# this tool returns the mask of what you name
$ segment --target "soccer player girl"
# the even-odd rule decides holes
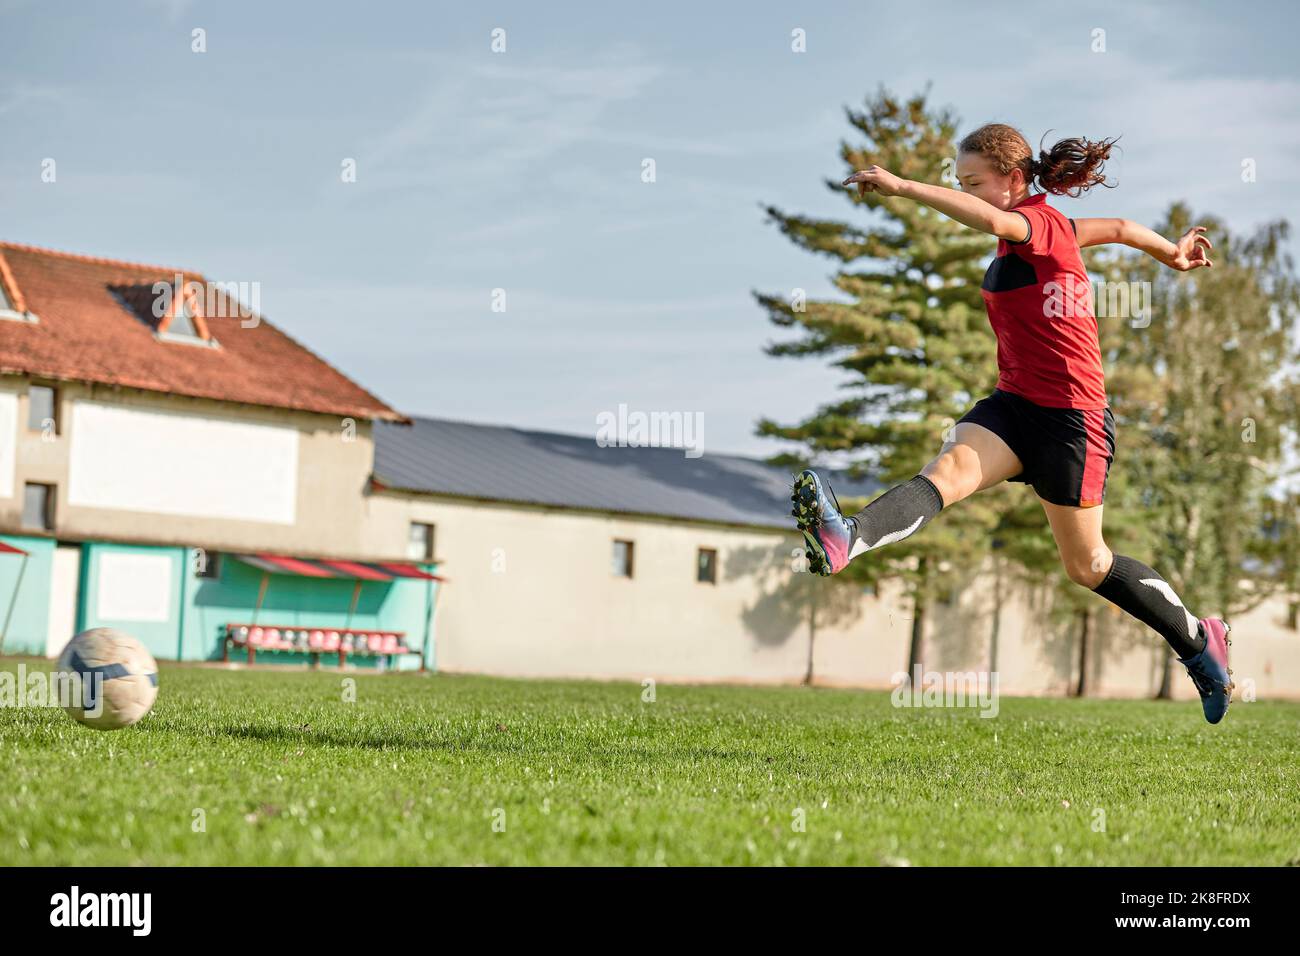
[[[1233,687],[1228,661],[1229,625],[1219,618],[1195,618],[1163,577],[1141,561],[1109,551],[1102,534],[1103,499],[1115,448],[1113,419],[1106,394],[1097,327],[1080,249],[1112,242],[1134,247],[1179,272],[1211,267],[1211,244],[1199,225],[1173,243],[1140,225],[1123,219],[1068,218],[1046,202],[1048,194],[1076,196],[1106,180],[1102,170],[1114,140],[1065,139],[1035,156],[1022,134],[1005,124],[987,124],[960,141],[956,169],[960,190],[902,179],[878,165],[856,172],[843,183],[861,191],[922,202],[957,222],[998,238],[996,254],[983,279],[982,294],[997,343],[998,379],[994,391],[976,403],[956,424],[936,457],[911,480],[891,488],[854,516],[842,515],[829,484],[813,470],[804,470],[794,482],[794,513],[805,538],[811,571],[824,575],[838,573],[856,556],[915,534],[942,509],[1004,480],[1030,484],[1041,502],[1070,580],[1089,588],[1161,634],[1187,669],[1200,695],[1206,720],[1218,724],[1228,709]]]

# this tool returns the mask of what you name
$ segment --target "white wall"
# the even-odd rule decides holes
[[[174,590],[172,581],[173,561],[170,553],[129,552],[106,551],[99,558],[97,592],[94,605],[96,617],[105,620],[152,622],[167,622],[171,616],[171,601]]]
[[[51,569],[49,614],[46,647],[46,657],[57,658],[75,633],[81,550],[79,545],[59,545],[54,551]]]
[[[298,454],[299,433],[296,428],[78,400],[72,404],[72,438],[69,460],[68,498],[71,505],[149,513],[293,524],[297,512]]]
[[[711,680],[730,679],[765,682],[798,680],[807,661],[807,597],[802,574],[792,590],[788,566],[798,535],[647,519],[468,503],[433,503],[372,494],[365,531],[376,540],[405,540],[409,521],[434,522],[440,569],[450,580],[440,591],[435,623],[437,665],[442,670],[533,676],[582,676],[598,678]],[[634,541],[634,579],[628,580],[612,573],[612,543],[616,538]],[[697,553],[701,547],[719,551],[717,584],[696,581]]]
[[[373,467],[373,431],[369,421],[350,422],[331,415],[227,403],[72,382],[58,384],[58,430],[55,435],[25,430],[27,380],[0,375],[0,396],[12,392],[18,396],[16,463],[10,470],[17,496],[0,499],[0,532],[22,533],[21,490],[25,482],[53,485],[56,535],[69,540],[90,539],[239,551],[273,551],[311,556],[389,560],[401,557],[407,547],[404,528],[396,538],[373,541],[377,551],[361,550],[361,527],[366,509],[364,490]],[[0,441],[0,459],[10,449]]]
[[[387,493],[370,496],[364,533],[383,540],[404,539],[408,521],[434,522],[441,573],[450,579],[441,591],[434,626],[438,669],[512,676],[566,676],[603,679],[796,683],[804,679],[812,633],[815,680],[818,684],[884,688],[907,666],[913,611],[898,581],[886,581],[878,595],[792,569],[791,551],[802,550],[797,535],[671,521]],[[1067,694],[1077,679],[1077,621],[1051,613],[1048,590],[1033,594],[1021,588],[1008,595],[1000,612],[999,689],[1010,696]],[[1109,697],[1151,697],[1158,689],[1167,645],[1153,632],[1097,597],[1089,662],[1090,695]],[[1300,635],[1284,626],[1285,607],[1275,601],[1233,621],[1233,667],[1240,694],[1250,689],[1262,700],[1300,697]],[[922,656],[926,670],[967,672],[987,669],[994,587],[988,571],[974,578],[951,606],[934,605],[925,630]],[[635,577],[626,581],[611,574],[611,546],[615,537],[635,541]],[[695,553],[702,546],[719,552],[719,584],[711,586],[694,581]],[[1173,690],[1177,698],[1195,699],[1195,690],[1182,667],[1174,665]],[[1196,608],[1198,616],[1211,616],[1215,609]]]

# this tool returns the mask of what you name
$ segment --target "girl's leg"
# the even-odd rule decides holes
[[[804,533],[811,571],[822,576],[840,572],[856,555],[905,538],[919,530],[944,507],[1023,471],[1021,462],[1006,443],[991,430],[965,420],[958,423],[938,456],[913,478],[888,490],[852,518],[842,514],[832,492],[815,471],[806,470],[796,479],[792,499],[799,529]]]
[[[908,482],[896,486],[874,500],[852,519],[856,525],[856,534],[850,557],[905,538],[919,530],[944,507],[955,503],[978,491],[1001,482],[1023,471],[1022,463],[1007,444],[991,430],[971,422],[958,422],[938,455]]]
[[[939,453],[921,472],[936,486],[943,498],[943,505],[950,505],[971,495],[1019,474],[1024,469],[1021,461],[1003,439],[989,429],[975,423],[962,421],[956,424],[952,431],[952,436]]]
[[[1094,591],[1161,634],[1180,659],[1192,658],[1205,648],[1206,636],[1196,617],[1188,611],[1168,583],[1147,565],[1126,556],[1113,554],[1105,544],[1102,533],[1103,506],[1085,507],[1064,506],[1042,501],[1065,569],[1071,580]]]

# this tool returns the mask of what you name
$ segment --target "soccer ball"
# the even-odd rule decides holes
[[[118,630],[102,627],[83,631],[75,636],[60,655],[57,668],[61,683],[61,701],[71,717],[86,726],[102,730],[115,730],[134,724],[150,711],[157,694],[157,664],[147,649],[136,639]]]

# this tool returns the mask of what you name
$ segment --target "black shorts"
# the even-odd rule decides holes
[[[1040,498],[1058,505],[1089,507],[1103,503],[1107,477],[1115,449],[1114,422],[1110,408],[1087,410],[1040,406],[1019,395],[996,388],[992,394],[976,403],[959,421],[975,423],[997,434],[1012,450],[1024,465],[1022,472],[1007,480],[1030,484]]]

